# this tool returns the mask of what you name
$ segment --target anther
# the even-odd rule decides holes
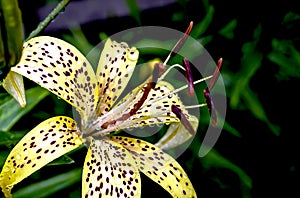
[[[191,135],[195,136],[196,133],[192,126],[184,114],[183,114],[181,109],[175,105],[172,105],[171,110],[172,108],[172,111],[177,117],[183,125]]]
[[[190,34],[191,31],[193,26],[193,21],[191,21],[183,36],[181,38],[176,44],[173,48],[171,52],[171,56],[173,56],[177,54],[180,50],[186,40]]]
[[[211,116],[211,119],[213,126],[217,126],[217,118],[215,106],[211,96],[210,92],[214,86],[220,74],[220,71],[222,64],[223,59],[221,57],[218,61],[217,67],[213,75],[209,85],[206,89],[203,90],[203,92],[207,105],[209,112]]]
[[[188,37],[192,29],[193,25],[193,21],[191,21],[186,31],[182,37],[178,41],[172,49],[170,53],[166,59],[164,63],[164,65],[166,65],[170,58],[177,54],[181,48]]]
[[[191,69],[189,61],[185,58],[184,57],[183,61],[185,68],[185,74],[188,86],[188,92],[189,96],[193,96],[194,94],[194,89],[193,78]]]

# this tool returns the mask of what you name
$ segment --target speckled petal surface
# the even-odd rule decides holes
[[[130,197],[140,197],[141,193],[141,186],[140,175],[137,167],[130,153],[121,145],[107,138],[99,140],[93,141],[88,151],[84,164],[82,180],[82,198],[95,198],[97,197],[108,198],[123,197],[121,198]]]
[[[74,149],[81,145],[83,142],[79,135],[76,123],[72,118],[61,116],[57,116],[49,119],[41,123],[25,135],[12,150],[7,158],[0,175],[0,185],[6,197],[11,197],[10,193],[13,186],[39,169],[48,163]]]

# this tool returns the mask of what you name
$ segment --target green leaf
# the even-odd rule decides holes
[[[1,148],[0,153],[0,164],[1,170],[3,166],[6,160],[6,159],[10,152],[9,150],[2,150]]]
[[[228,169],[234,172],[239,177],[241,184],[241,189],[245,198],[250,196],[250,191],[252,188],[252,180],[245,171],[240,168],[240,167],[236,165],[216,151],[217,150],[211,149],[205,157],[201,157],[200,159],[205,169],[209,169],[213,167],[218,168],[223,168]]]
[[[235,109],[239,107],[243,91],[247,88],[251,79],[262,64],[263,54],[255,48],[259,39],[259,37],[261,30],[261,26],[258,26],[254,32],[254,40],[250,42],[244,44],[242,47],[243,56],[241,60],[241,68],[237,75],[233,75],[237,78],[234,79],[233,86],[230,99],[230,106]]]
[[[58,165],[62,165],[73,164],[75,162],[71,157],[67,156],[76,152],[81,149],[85,148],[87,147],[83,144],[81,145],[77,148],[76,148],[73,150],[62,156],[47,164],[47,166]]]
[[[300,52],[294,47],[293,43],[289,40],[281,40],[273,39],[272,41],[272,45],[273,49],[271,53],[268,54],[268,59],[277,64],[280,68],[280,70],[278,76],[280,78],[296,77],[300,78]]]
[[[300,19],[300,14],[299,14],[292,12],[288,12],[285,16],[283,22],[286,23],[293,21],[298,20]]]
[[[11,132],[0,131],[0,146],[3,145],[9,147],[16,144],[25,134],[27,132],[23,131],[25,132],[19,132],[15,131]]]
[[[67,41],[73,45],[84,54],[86,55],[87,54],[94,48],[94,46],[90,44],[90,43],[84,34],[79,26],[77,27],[75,27],[70,30],[72,34],[71,35],[65,34],[63,35],[63,39]]]
[[[237,24],[237,19],[234,19],[232,20],[226,25],[221,29],[219,30],[219,34],[220,34],[228,39],[233,39],[234,37],[234,29],[236,28]]]
[[[136,0],[126,0],[127,5],[130,11],[130,15],[136,20],[139,25],[141,25],[141,23],[140,12],[141,12]]]
[[[206,14],[206,15],[202,21],[194,26],[192,32],[191,31],[191,36],[195,38],[199,38],[207,29],[211,23],[213,18],[214,12],[214,7],[211,5],[210,5]]]
[[[93,46],[88,40],[87,38],[82,31],[81,27],[79,26],[77,26],[70,29],[71,33],[71,35],[69,34],[64,34],[62,35],[63,39],[75,46],[77,49],[85,55],[86,55],[94,70],[96,71],[101,52],[98,47]]]
[[[73,159],[66,155],[64,155],[60,157],[57,159],[56,159],[53,161],[47,164],[47,166],[57,165],[61,165],[72,164],[75,162]]]
[[[10,152],[10,149],[27,133],[27,131],[16,131],[6,132],[0,131],[0,145],[1,149],[0,152],[0,167],[4,167],[3,166]],[[8,147],[8,149],[3,149],[6,147]]]
[[[232,83],[233,84],[230,96],[230,106],[234,109],[240,108],[243,106],[247,108],[256,118],[266,123],[271,131],[277,136],[280,134],[280,128],[270,122],[262,105],[255,93],[249,88],[249,84],[252,78],[255,74],[257,70],[261,67],[263,58],[263,53],[257,49],[257,44],[260,38],[261,26],[258,26],[254,32],[254,37],[253,41],[245,43],[242,47],[243,56],[241,60],[241,68],[237,75],[231,74],[233,80]]]
[[[258,119],[266,123],[271,131],[275,134],[273,135],[279,136],[280,134],[280,127],[271,123],[268,118],[261,103],[258,99],[256,95],[247,87],[242,93],[243,95],[243,99],[245,102],[245,104],[249,109],[254,116]]]
[[[15,99],[11,98],[4,103],[1,103],[0,108],[0,131],[9,131],[14,124],[24,115],[28,112],[37,104],[49,94],[49,92],[43,88],[42,88],[38,86],[30,89],[26,91],[25,96],[26,94],[27,103],[28,103],[25,108],[21,108]]]
[[[11,1],[4,0],[0,0],[0,15],[4,22],[0,24],[1,33],[0,37],[1,43],[5,44],[4,45],[4,55],[6,62],[3,66],[12,66],[16,64],[21,56],[22,51],[23,39],[24,41],[23,34],[22,21],[21,12],[18,5],[18,1],[16,0],[9,0]],[[3,49],[0,49],[1,52]]]
[[[32,184],[19,190],[13,194],[13,198],[19,198],[38,197],[46,197],[58,191],[68,187],[81,180],[81,174],[82,170],[81,168],[77,168],[66,173],[61,174],[53,177],[49,179]]]

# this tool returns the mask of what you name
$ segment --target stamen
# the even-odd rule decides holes
[[[211,116],[211,119],[213,126],[217,126],[217,118],[215,106],[211,96],[210,92],[214,86],[220,74],[220,71],[222,64],[223,59],[221,57],[218,61],[217,67],[210,82],[209,86],[205,89],[203,91],[204,95],[208,108],[209,112]]]
[[[186,79],[188,84],[181,87],[152,100],[151,102],[154,103],[162,99],[178,92],[184,89],[188,88],[188,93],[190,96],[194,95],[194,85],[212,78],[209,87],[204,90],[204,96],[206,100],[207,104],[200,104],[188,106],[184,106],[185,109],[192,108],[197,108],[207,106],[211,114],[213,124],[216,125],[216,116],[215,107],[211,98],[210,91],[213,87],[219,75],[219,69],[221,68],[222,60],[221,58],[218,62],[218,67],[214,74],[210,76],[200,79],[194,82],[193,81],[192,73],[189,61],[185,58],[183,59],[184,67],[179,64],[175,64],[171,66],[165,71],[165,67],[170,58],[179,52],[191,31],[193,25],[192,21],[186,31],[182,37],[175,45],[168,56],[164,63],[156,63],[153,70],[152,77],[151,81],[146,83],[141,89],[143,90],[142,96],[133,101],[130,102],[133,107],[129,112],[119,116],[115,119],[111,117],[111,119],[107,119],[103,118],[102,123],[104,124],[97,124],[91,128],[91,135],[94,136],[105,135],[122,128],[123,121],[125,121],[133,115],[136,114],[139,109],[141,109],[149,94],[151,90],[155,88],[157,82],[165,78],[165,77],[173,68],[178,67],[185,71]],[[172,105],[171,110],[177,117],[186,129],[194,136],[196,133],[191,124],[188,120],[186,116],[178,106]],[[97,126],[102,126],[95,130]],[[115,123],[120,122],[120,125]],[[109,116],[109,113],[105,114]]]
[[[208,109],[211,116],[211,119],[213,126],[217,126],[217,118],[216,111],[212,98],[208,89],[204,89],[203,92],[204,92],[204,96],[206,100]]]
[[[110,126],[108,125],[113,125],[118,121],[124,121],[128,119],[129,117],[133,115],[139,110],[146,100],[149,94],[150,90],[155,88],[159,75],[161,74],[164,69],[165,69],[163,64],[161,63],[156,63],[154,66],[154,68],[152,76],[152,80],[145,85],[142,89],[143,89],[143,94],[141,98],[135,103],[133,107],[129,112],[124,114],[120,117],[116,119],[110,119],[110,121],[104,122],[101,126],[102,129],[106,129]],[[109,113],[105,114],[108,115]]]
[[[142,106],[147,98],[151,89],[152,89],[155,87],[155,83],[153,82],[148,82],[143,88],[143,94],[139,101],[137,101],[133,108],[134,109],[131,109],[129,113],[124,114],[120,117],[118,119],[112,120],[101,125],[101,129],[102,127],[104,130],[105,131],[101,131],[102,136],[106,131],[105,129],[107,129],[109,125],[113,125],[114,124],[118,121],[123,121],[127,119],[131,116],[135,114]],[[156,99],[152,100],[153,103],[171,95],[181,91],[189,87],[187,86],[189,85],[185,85],[183,86]],[[193,82],[193,85],[200,83],[209,79],[213,77],[212,75],[207,77],[206,77]],[[206,106],[208,104],[197,104],[199,105],[195,105],[184,107],[187,108],[194,108]],[[175,64],[177,65],[173,65],[173,67],[178,67],[178,66],[182,67],[181,65]],[[106,132],[112,131],[113,127],[112,129],[110,129]],[[96,132],[92,132],[92,134],[94,135],[93,133],[97,133]],[[153,74],[154,76],[157,74]],[[176,112],[178,111],[176,110],[175,110]]]
[[[120,117],[115,120],[113,120],[109,122],[104,123],[101,127],[105,129],[110,125],[114,124],[118,121],[123,121],[127,119],[131,116],[135,114],[140,108],[146,100],[150,91],[150,90],[154,88],[156,83],[151,81],[152,82],[148,82],[143,88],[143,94],[139,101],[138,102],[134,104],[133,108],[127,113],[124,114]]]
[[[182,87],[175,89],[175,90],[163,95],[163,96],[157,98],[152,100],[153,103],[162,99],[169,96],[170,95],[177,93],[189,87],[187,86],[189,85],[183,85]],[[211,76],[205,77],[196,81],[193,82],[194,86],[195,85],[202,82],[207,80],[213,77],[212,74]]]
[[[169,54],[164,63],[164,65],[166,65],[170,58],[178,53],[181,48],[188,37],[192,29],[193,25],[193,21],[191,21],[186,31],[179,41],[177,42]]]
[[[175,64],[171,66],[159,77],[158,81],[159,81],[165,78],[166,75],[173,69],[177,67],[178,67],[183,70],[185,71],[185,69],[182,65],[178,64]]]
[[[173,48],[171,52],[171,56],[173,56],[177,54],[181,48],[188,37],[192,29],[193,25],[193,21],[191,21],[186,31],[183,36],[176,44]]]
[[[201,104],[193,105],[185,106],[185,110],[186,109],[198,108],[207,106],[207,103],[203,103]]]
[[[186,117],[182,112],[180,108],[175,105],[172,105],[172,112],[176,115],[179,120],[180,118],[180,121],[189,132],[191,135],[195,136],[196,132],[194,130],[192,126]]]
[[[220,74],[220,72],[223,60],[221,57],[218,61],[216,70],[214,71],[213,76],[213,77],[210,82],[209,86],[208,88],[210,92],[211,90],[214,86]]]
[[[188,86],[188,92],[189,96],[193,96],[194,94],[194,89],[193,78],[191,69],[189,61],[185,58],[184,57],[183,61],[185,68],[185,74]]]

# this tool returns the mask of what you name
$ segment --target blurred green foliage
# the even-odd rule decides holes
[[[224,65],[221,73],[226,87],[228,103],[228,120],[226,117],[222,135],[215,148],[205,157],[199,158],[198,154],[202,136],[209,123],[208,113],[201,114],[200,127],[199,131],[188,151],[179,158],[179,162],[183,164],[195,187],[199,197],[213,197],[229,195],[233,197],[252,197],[260,193],[268,186],[275,191],[271,175],[267,175],[266,187],[259,183],[259,179],[265,177],[262,175],[256,176],[259,166],[267,167],[258,174],[267,174],[269,167],[275,166],[272,160],[266,165],[258,160],[271,158],[273,154],[262,152],[262,158],[254,158],[248,159],[252,152],[256,152],[256,144],[262,147],[266,145],[259,141],[276,141],[286,135],[281,126],[283,118],[272,115],[276,108],[280,108],[280,116],[284,114],[290,107],[288,96],[280,97],[290,90],[278,90],[272,87],[289,79],[297,79],[300,75],[299,35],[289,34],[282,36],[270,33],[268,24],[263,20],[251,25],[251,21],[230,13],[223,9],[223,4],[206,0],[201,1],[187,0],[179,0],[172,6],[166,8],[162,7],[162,12],[169,10],[170,16],[166,15],[157,22],[151,19],[160,9],[140,10],[138,0],[126,0],[130,16],[115,20],[121,24],[132,23],[136,26],[149,25],[160,25],[165,21],[164,25],[183,31],[182,27],[186,27],[191,19],[195,22],[191,35],[196,39],[212,53],[215,60],[224,55]],[[27,108],[21,109],[14,100],[2,90],[0,97],[0,165],[2,165],[12,146],[28,131],[35,126],[24,122],[33,119],[43,119],[62,113],[72,116],[70,108],[62,101],[53,96],[47,97],[49,93],[43,89],[34,87],[26,90]],[[15,197],[54,197],[61,194],[71,197],[80,197],[76,193],[80,187],[81,176],[80,161],[83,157],[71,154],[70,156],[65,156],[51,165],[65,167],[55,175],[42,174],[43,170],[36,178],[32,178],[16,187]],[[50,32],[54,37],[58,35],[74,45],[85,54],[91,50],[96,42],[111,34],[116,28],[112,17],[107,19],[108,26],[103,27],[101,31],[94,32],[94,26],[77,27],[70,30],[57,33]],[[280,18],[272,19],[276,27],[284,32],[292,32],[299,27],[300,16],[297,12],[285,11]],[[238,184],[228,178],[228,174],[224,174],[223,170],[228,170],[238,178]],[[293,159],[287,170],[298,170],[298,165]],[[158,55],[166,53],[162,51],[144,51],[142,55],[153,54]],[[56,108],[51,110],[45,105],[40,105],[49,102]],[[96,34],[98,38],[89,38],[90,32]],[[282,104],[272,103],[272,99],[282,101]],[[242,154],[238,152],[247,151],[245,147],[249,148],[248,153]],[[150,12],[150,23],[145,20]],[[240,6],[241,12],[246,11],[245,7]],[[30,15],[25,8],[22,12]],[[239,29],[250,25],[249,29]],[[70,166],[75,169],[67,172]],[[278,150],[284,149],[284,145],[280,146]],[[100,21],[99,27],[106,22]],[[4,57],[0,56],[1,65]],[[141,42],[158,42],[154,40]],[[25,24],[25,30],[30,33]],[[227,8],[235,5],[231,3]],[[43,27],[39,33],[43,34]],[[268,92],[269,87],[273,92]],[[281,184],[283,191],[285,187]],[[267,95],[267,100],[263,97]],[[246,142],[245,146],[241,145]]]
[[[33,87],[35,88],[28,89],[26,92],[26,98],[28,102],[28,103],[25,108],[21,108],[18,104],[17,101],[7,94],[1,94],[0,97],[0,121],[1,119],[0,131],[8,131],[17,123],[19,119],[27,113],[43,99],[50,93],[44,89],[40,87]]]
[[[21,53],[23,42],[22,19],[21,12],[19,8],[17,0],[11,0],[9,1],[5,0],[1,0],[0,3],[0,83],[4,79],[10,67],[16,64],[19,60]]]
[[[46,197],[58,191],[68,187],[73,184],[77,182],[81,181],[81,170],[79,167],[68,172],[60,174],[43,181],[31,184],[28,186],[17,191],[14,195],[14,197],[18,198],[37,197]]]

